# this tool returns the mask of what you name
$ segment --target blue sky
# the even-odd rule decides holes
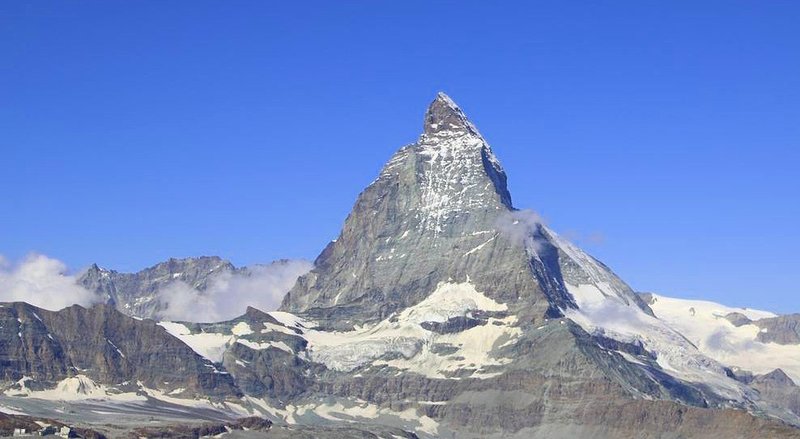
[[[34,251],[58,258],[76,270],[93,262],[121,270],[136,270],[170,257],[217,254],[243,265],[280,258],[313,258],[337,232],[356,198],[398,146],[414,141],[421,130],[423,111],[438,90],[445,91],[460,104],[490,142],[506,168],[515,206],[537,210],[550,224],[611,266],[636,289],[800,313],[800,234],[797,229],[800,146],[800,2],[723,1],[467,2],[286,2],[192,1],[1,2],[0,20],[0,254],[15,261]]]

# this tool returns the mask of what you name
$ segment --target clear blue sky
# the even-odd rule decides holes
[[[515,206],[538,210],[554,229],[573,237],[637,288],[683,297],[696,297],[787,312],[800,312],[800,233],[797,220],[800,213],[800,1],[669,1],[479,2],[329,2],[193,1],[4,1],[0,7],[0,253],[13,260],[37,251],[62,260],[76,270],[92,262],[122,270],[136,270],[170,257],[217,254],[241,265],[284,257],[312,259],[337,233],[356,196],[397,148],[417,138],[426,106],[439,89],[453,96],[486,136],[506,168]]]

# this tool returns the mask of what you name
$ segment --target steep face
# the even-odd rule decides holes
[[[512,245],[497,230],[498,223],[506,217],[511,221],[511,200],[506,185],[506,176],[490,147],[456,105],[445,94],[439,94],[430,106],[425,117],[424,132],[416,143],[400,149],[385,166],[377,179],[359,197],[339,237],[326,248],[315,262],[315,269],[300,279],[284,300],[282,310],[294,312],[305,312],[323,319],[329,318],[342,327],[383,319],[394,312],[419,302],[434,290],[440,282],[471,280],[490,296],[508,300],[525,297],[536,314],[543,315],[549,304],[530,274],[530,261],[522,245]]]
[[[79,284],[103,297],[107,303],[113,305],[123,313],[140,318],[155,318],[164,306],[158,299],[158,292],[170,284],[176,282],[182,282],[199,291],[205,290],[214,278],[221,275],[235,273],[239,271],[231,263],[218,257],[196,257],[198,258],[171,259],[135,273],[122,273],[92,265],[78,280]]]
[[[222,398],[239,394],[230,375],[220,372],[213,364],[199,356],[153,321],[133,319],[122,314],[109,305],[99,305],[87,309],[76,305],[56,312],[44,310],[25,303],[0,304],[0,379],[7,382],[21,381],[20,387],[44,389],[52,387],[61,381],[82,374],[103,385],[125,387],[140,382],[148,388],[170,391],[182,388],[183,396],[204,395]]]
[[[378,178],[360,195],[337,240],[329,244],[316,260],[314,269],[301,279],[284,299],[281,310],[302,312],[342,329],[369,322],[377,322],[396,312],[420,302],[444,282],[469,282],[489,297],[506,304],[525,320],[535,321],[547,316],[557,316],[576,305],[567,288],[562,270],[575,280],[603,281],[612,286],[610,292],[643,309],[648,309],[624,283],[606,268],[579,251],[572,251],[543,226],[532,213],[514,210],[506,183],[506,175],[487,142],[451,99],[440,92],[427,111],[424,121],[424,132],[416,143],[400,149],[383,168]]]

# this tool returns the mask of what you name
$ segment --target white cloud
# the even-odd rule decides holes
[[[211,322],[229,319],[242,315],[248,305],[266,311],[277,309],[284,295],[292,288],[298,277],[308,272],[313,266],[310,262],[302,260],[278,261],[273,264],[251,267],[248,274],[224,273],[213,279],[205,291],[199,291],[180,281],[173,282],[159,292],[158,299],[165,308],[160,315],[160,319],[199,322]]]
[[[265,265],[257,265],[249,269],[247,274],[223,273],[212,279],[205,291],[200,291],[183,282],[175,281],[160,290],[157,298],[165,309],[157,316],[161,319],[200,322],[222,321],[242,315],[248,305],[266,311],[273,310],[278,307],[284,295],[291,289],[298,277],[308,272],[313,267],[310,262],[302,260],[287,260]],[[102,302],[102,298],[77,283],[77,276],[68,274],[67,267],[62,261],[33,253],[15,265],[0,254],[0,301],[5,302],[23,301],[39,307],[54,311],[76,304],[87,306]]]
[[[536,253],[542,244],[539,240],[539,227],[543,224],[543,220],[538,214],[531,210],[517,210],[504,213],[499,216],[496,222],[496,227],[501,234],[513,244],[524,246],[530,253]]]
[[[4,257],[0,256],[0,300],[5,302],[22,301],[50,310],[58,310],[76,304],[87,306],[97,302],[99,298],[92,292],[78,285],[75,276],[67,274],[67,267],[62,262],[43,255],[32,254],[17,264],[12,264]]]

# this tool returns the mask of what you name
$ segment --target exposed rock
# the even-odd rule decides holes
[[[114,306],[125,314],[142,318],[154,318],[165,305],[158,300],[158,292],[172,283],[179,281],[202,292],[208,287],[212,279],[224,273],[242,272],[229,262],[217,256],[179,259],[171,259],[135,273],[123,273],[98,267],[95,263],[78,279],[79,284],[99,294],[109,304]]]
[[[131,439],[136,439],[144,437],[151,438],[192,439],[198,439],[202,437],[206,437],[217,436],[223,434],[227,434],[232,431],[238,431],[245,430],[253,432],[268,432],[272,426],[272,422],[266,419],[255,417],[247,417],[230,422],[220,423],[204,423],[197,425],[183,425],[179,424],[162,427],[144,427],[135,429],[128,434]]]
[[[421,326],[426,329],[434,332],[442,334],[461,332],[474,327],[487,324],[486,320],[480,320],[465,316],[457,316],[451,318],[444,322],[422,322]]]
[[[758,335],[758,340],[764,343],[768,343],[772,342],[787,345],[795,345],[800,344],[800,314],[792,314],[790,315],[784,315],[772,318],[759,319],[753,323],[762,328]]]
[[[124,315],[109,305],[98,305],[87,309],[77,305],[55,312],[45,310],[25,303],[3,303],[0,307],[0,377],[9,383],[28,377],[32,382],[25,383],[28,388],[51,388],[60,381],[78,374],[86,375],[98,383],[112,385],[140,382],[149,388],[169,391],[180,388],[188,389],[188,395],[202,395],[222,399],[240,394],[229,374],[219,373],[211,363],[198,355],[183,343],[170,335],[153,321],[135,319]]]
[[[788,410],[795,414],[800,415],[800,389],[789,376],[787,376],[781,369],[777,369],[767,374],[755,376],[751,381],[751,385],[754,389],[758,390],[763,397],[779,406]]]
[[[209,348],[196,340],[215,340],[214,365],[149,321],[126,318],[107,304],[88,310],[78,307],[18,320],[30,314],[28,305],[12,304],[4,312],[0,357],[10,381],[29,375],[45,385],[81,370],[104,384],[133,379],[166,390],[182,387],[219,400],[246,392],[239,409],[270,405],[262,410],[276,422],[266,433],[233,429],[222,421],[204,426],[137,431],[136,435],[190,437],[228,432],[231,437],[416,437],[408,429],[423,437],[571,438],[800,437],[800,419],[793,407],[792,380],[778,372],[756,378],[730,369],[700,353],[694,345],[653,316],[654,295],[638,295],[606,266],[557,235],[530,213],[513,208],[502,167],[477,129],[448,97],[440,93],[425,114],[423,133],[417,142],[399,150],[357,200],[338,238],[323,250],[310,273],[301,277],[282,303],[281,312],[263,312],[250,307],[243,316],[221,323],[161,323],[202,353]],[[133,275],[119,274],[92,267],[83,284],[105,294],[118,306],[142,314],[157,314],[157,291],[177,278],[201,290],[213,280],[208,273],[237,270],[218,259],[171,261]],[[603,323],[623,323],[641,332],[628,337],[590,319],[589,310]],[[789,322],[774,327],[794,330]]]
[[[731,322],[733,325],[738,327],[741,326],[752,323],[752,320],[743,314],[738,312],[733,312],[724,316],[724,318]]]
[[[319,255],[311,272],[301,277],[283,301],[281,310],[305,314],[332,328],[349,329],[357,324],[374,323],[421,301],[442,282],[467,279],[490,298],[507,304],[513,313],[534,321],[562,315],[559,310],[576,306],[564,283],[605,282],[625,303],[635,303],[649,312],[646,306],[627,285],[596,260],[575,260],[575,254],[558,243],[551,232],[529,213],[514,210],[506,184],[506,175],[488,144],[455,104],[446,95],[438,94],[425,116],[425,130],[417,143],[401,148],[388,162],[377,179],[360,195],[339,236]],[[597,268],[591,273],[585,270],[588,263]]]

